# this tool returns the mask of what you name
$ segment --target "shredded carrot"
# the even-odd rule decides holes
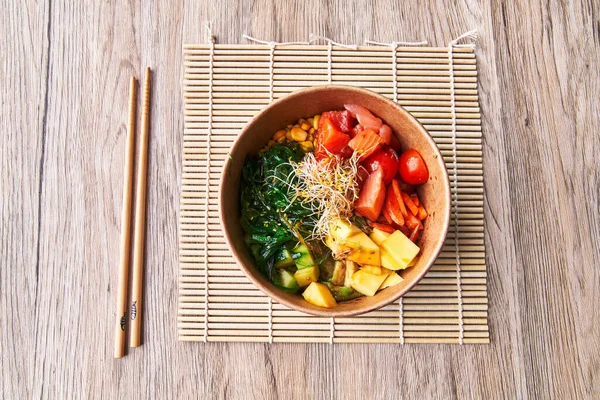
[[[397,229],[400,230],[404,235],[408,237],[411,233],[408,227],[406,226],[401,226]]]
[[[397,201],[399,205],[400,210],[402,215],[406,218],[409,213],[408,212],[403,201],[402,200],[401,195],[400,197]]]
[[[423,220],[427,218],[428,214],[424,207],[421,205],[419,205],[418,208],[418,216],[417,214],[418,219],[422,221]]]
[[[415,227],[419,227],[419,225],[421,225],[419,220],[411,213],[408,213],[406,217],[405,222],[408,228],[411,229],[415,229]]]
[[[395,230],[391,225],[378,223],[369,221],[368,224],[372,227],[388,233],[393,233]]]
[[[385,208],[382,208],[382,212],[376,221],[374,221],[374,222],[382,224],[392,224],[390,223],[389,223],[383,214],[383,209]]]
[[[418,208],[414,203],[408,194],[401,192],[402,199],[405,204],[412,214],[415,216],[418,214]]]
[[[412,231],[409,238],[411,241],[416,243],[419,231],[419,227],[417,224],[414,229]]]
[[[405,192],[409,194],[413,194],[415,191],[415,186],[413,185],[408,184],[400,180],[399,182],[400,188],[403,192]]]
[[[406,218],[407,213],[408,214],[402,198],[402,192],[400,188],[400,183],[398,180],[394,179],[391,184],[391,187],[395,195],[398,206],[403,217]]]
[[[417,194],[415,193],[411,194],[410,195],[411,199],[416,206],[419,207],[420,205],[420,201]]]
[[[391,225],[393,222],[392,218],[391,217],[385,204],[382,210],[382,214],[383,216],[387,222],[387,223]]]
[[[393,222],[394,223],[402,227],[405,223],[404,217],[400,211],[398,204],[399,203],[394,193],[393,188],[388,188],[387,194],[387,198],[385,203],[384,208],[387,208],[387,211]]]

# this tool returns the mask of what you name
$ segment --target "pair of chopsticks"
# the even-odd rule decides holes
[[[145,73],[143,99],[141,133],[139,139],[139,147],[137,171],[137,181],[135,211],[133,261],[132,290],[130,309],[130,334],[129,343],[130,347],[138,347],[140,343],[141,317],[142,307],[142,293],[146,200],[147,162],[149,121],[150,81],[150,68],[147,66]],[[132,75],[130,83],[129,114],[124,174],[124,186],[122,216],[122,224],[118,286],[117,314],[115,332],[115,339],[114,358],[123,358],[125,349],[125,331],[127,323],[127,308],[130,242],[133,180],[133,169],[134,157],[137,99],[136,94],[136,79]]]

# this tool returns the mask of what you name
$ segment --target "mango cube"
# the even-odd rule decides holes
[[[338,219],[331,228],[329,236],[326,238],[325,243],[331,250],[336,257],[356,262],[362,265],[365,264],[381,266],[381,257],[379,253],[379,247],[362,231],[356,226],[344,220]]]
[[[382,248],[380,250],[381,258],[381,262],[383,267],[389,270],[393,270],[394,271],[398,270],[403,269],[402,264],[398,263]]]
[[[303,291],[303,296],[306,301],[314,305],[322,307],[331,308],[335,307],[337,303],[328,288],[323,284],[317,282],[313,282]]]
[[[330,282],[334,285],[341,286],[343,286],[345,277],[346,269],[346,261],[338,260],[336,260],[335,263],[334,269],[331,280]]]
[[[351,287],[357,291],[367,296],[373,296],[387,277],[386,275],[379,275],[371,274],[365,271],[359,270],[353,274],[351,283]]]
[[[379,246],[381,246],[381,243],[391,235],[392,234],[383,231],[376,228],[374,228],[370,236],[369,236],[371,240]]]
[[[353,274],[358,271],[358,265],[353,261],[349,261],[347,260],[346,262],[345,277],[343,286],[350,287]]]
[[[335,239],[346,238],[354,234],[362,232],[358,227],[351,223],[347,221],[340,219],[336,219],[332,224],[330,231],[330,235]]]
[[[391,270],[386,268],[382,266],[381,268],[382,274],[388,275],[393,272],[395,271],[393,270]]]
[[[382,251],[386,253],[389,257],[388,261],[392,261],[401,268],[397,269],[404,269],[408,267],[413,259],[417,256],[420,250],[418,246],[414,243],[400,231],[395,231],[381,243]],[[386,268],[390,269],[394,269],[387,265]]]
[[[379,266],[381,265],[380,250],[378,246],[362,231],[359,233],[351,236],[344,241],[343,245],[349,248],[349,253],[346,258],[346,259],[357,262],[362,265],[366,264],[370,265]]]
[[[361,267],[361,270],[369,273],[377,275],[381,275],[383,273],[382,271],[382,267],[369,265],[365,265]]]
[[[391,272],[387,277],[380,287],[379,290],[395,285],[403,281],[402,277],[400,276],[396,273],[395,272]]]

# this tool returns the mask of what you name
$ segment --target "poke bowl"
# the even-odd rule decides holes
[[[422,279],[435,261],[443,245],[449,225],[451,203],[449,179],[442,155],[429,133],[408,111],[386,98],[368,90],[348,86],[328,85],[296,91],[272,103],[256,115],[243,129],[231,149],[222,172],[219,197],[220,219],[228,246],[244,274],[264,293],[275,301],[300,312],[319,316],[336,317],[358,315],[386,306],[404,295]]]

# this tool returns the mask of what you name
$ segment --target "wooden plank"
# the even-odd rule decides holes
[[[0,31],[5,39],[0,50],[0,129],[0,359],[0,390],[6,398],[64,398],[101,393],[108,398],[348,398],[396,398],[407,392],[417,398],[535,398],[600,398],[600,381],[596,379],[599,359],[599,276],[595,267],[600,264],[598,196],[600,143],[597,139],[600,114],[594,94],[600,92],[597,6],[595,2],[514,3],[509,7],[499,1],[476,3],[366,1],[292,4],[267,2],[156,2],[148,7],[126,2],[103,3],[101,8],[70,2],[24,0],[4,3],[0,13]],[[469,29],[479,28],[479,47],[475,52],[479,70],[460,70],[464,77],[477,76],[480,96],[460,98],[462,107],[481,106],[483,125],[481,136],[465,139],[464,144],[481,144],[486,167],[473,173],[485,177],[486,196],[463,207],[484,207],[485,232],[469,232],[469,239],[486,241],[491,337],[465,337],[466,344],[491,342],[491,346],[449,346],[436,343],[457,343],[457,337],[409,337],[406,346],[397,346],[398,338],[333,338],[337,345],[329,346],[327,337],[315,337],[312,344],[292,343],[308,339],[291,336],[276,337],[271,347],[264,336],[243,338],[257,343],[180,343],[176,340],[202,339],[202,328],[196,336],[179,336],[175,327],[178,248],[177,207],[182,169],[202,160],[179,161],[184,121],[181,89],[183,44],[203,42],[207,36],[202,21],[211,20],[220,51],[239,52],[242,32],[267,40],[308,40],[310,31],[327,34],[341,43],[362,43],[366,40],[429,40],[442,59],[448,40]],[[157,70],[157,91],[151,124],[156,133],[151,141],[147,265],[148,312],[144,346],[117,363],[109,362],[112,345],[105,333],[110,331],[115,291],[122,165],[127,79],[148,64]],[[417,100],[403,94],[400,100],[416,106],[444,105],[445,100]],[[413,70],[398,70],[416,76],[445,77],[443,69]],[[421,298],[404,299],[404,314],[419,312]],[[364,50],[372,57],[386,58],[390,48],[371,46]],[[487,313],[487,304],[465,304],[465,313]],[[243,105],[265,105],[267,98],[244,98]],[[242,103],[235,98],[219,97],[214,105]],[[206,106],[206,98],[195,97],[189,107]],[[202,198],[186,198],[183,205],[198,206]],[[442,304],[432,312],[454,312],[449,304]],[[264,46],[250,46],[249,56],[264,50]],[[350,69],[338,68],[333,74],[354,75]],[[350,49],[335,48],[336,55],[349,56]],[[363,360],[360,364],[344,368],[353,359]],[[224,74],[236,74],[236,68],[221,69]],[[218,308],[210,312],[238,312]]]

